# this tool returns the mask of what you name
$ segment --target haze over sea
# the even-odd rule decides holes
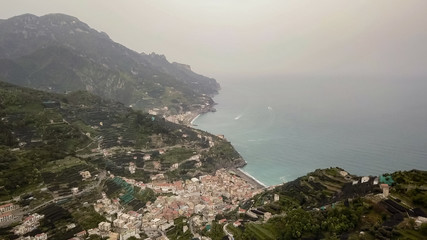
[[[255,77],[251,79],[225,79],[221,80],[222,90],[214,99],[217,103],[216,112],[202,115],[193,122],[199,128],[215,134],[224,134],[249,164],[242,169],[266,185],[273,185],[292,180],[318,168],[338,166],[354,174],[363,175],[373,175],[400,170],[427,169],[427,79],[419,77],[403,78],[356,77],[352,78],[344,77]]]

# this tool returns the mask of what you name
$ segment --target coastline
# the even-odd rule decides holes
[[[190,122],[190,126],[194,126],[194,121],[202,114],[200,113],[194,117]]]
[[[193,111],[188,112],[184,114],[180,115],[180,117],[179,121],[175,121],[176,123],[185,125],[191,127],[195,126],[194,123],[195,120],[200,116],[209,112],[213,112],[215,111],[212,105],[210,107]]]
[[[252,185],[257,189],[265,189],[269,187],[239,167],[232,167],[228,170],[235,171],[236,175],[240,177]],[[195,124],[194,126],[194,121],[203,114],[207,113],[206,111],[202,112],[191,113],[190,116],[193,118],[187,118],[186,121],[185,125],[192,127],[196,126]],[[246,160],[245,163],[242,167],[247,164]]]
[[[257,189],[265,189],[269,187],[245,171],[240,168],[234,168],[236,167],[229,169],[235,172],[237,176],[241,177],[243,179],[254,186]]]

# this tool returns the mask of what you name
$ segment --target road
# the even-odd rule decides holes
[[[227,227],[229,223],[227,223],[223,226],[223,230],[226,235],[227,235],[229,240],[234,240],[234,239],[233,235],[229,232],[228,233]]]
[[[193,225],[193,218],[192,216],[189,220],[190,231],[192,234],[194,238],[199,238],[200,240],[200,236],[199,234],[194,232]]]

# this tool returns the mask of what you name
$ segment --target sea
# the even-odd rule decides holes
[[[223,134],[232,144],[245,160],[247,164],[242,170],[267,186],[275,185],[293,180],[319,168],[340,167],[353,174],[364,176],[375,176],[400,170],[409,170],[414,169],[427,170],[427,78],[417,77],[348,77],[272,76],[265,77],[226,78],[219,80],[222,88],[218,96],[214,97],[216,112],[201,115],[193,121],[194,127],[216,134]]]

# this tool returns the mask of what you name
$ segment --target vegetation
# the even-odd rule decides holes
[[[174,227],[167,231],[167,237],[174,240],[176,239],[189,240],[193,239],[193,235],[192,235],[190,230],[188,227],[187,223],[187,219],[184,217],[180,217],[174,220]],[[186,225],[187,229],[184,233],[184,228]]]
[[[169,166],[175,163],[179,163],[189,158],[193,155],[195,151],[190,149],[182,148],[177,148],[170,150],[165,154],[160,157],[162,163],[167,165]]]
[[[215,222],[211,222],[213,223],[209,226],[209,229],[207,229],[205,228],[202,233],[207,236],[211,238],[213,240],[220,240],[224,238],[226,236],[223,230],[223,225],[219,224]]]
[[[405,200],[411,204],[415,206],[427,209],[427,189],[425,188],[425,184],[427,181],[427,173],[424,171],[413,170],[405,172],[399,171],[392,174],[393,179],[397,182],[396,186],[392,189],[392,193],[400,198]]]
[[[87,206],[83,207],[79,207],[72,211],[72,216],[83,229],[89,229],[98,227],[98,223],[105,221],[106,221],[105,217],[102,216],[97,213],[92,206]]]
[[[111,153],[111,157],[93,153],[99,153],[100,149],[124,149],[128,148],[145,149],[141,154],[147,153],[153,156],[156,161],[160,161],[163,170],[166,174],[172,164],[184,161],[196,153],[200,153],[206,149],[206,137],[199,138],[200,131],[168,122],[161,118],[127,108],[120,103],[104,100],[87,92],[79,91],[65,95],[49,93],[23,88],[0,82],[0,126],[0,157],[0,200],[6,200],[25,192],[35,190],[42,185],[48,187],[50,191],[69,195],[71,187],[85,187],[90,181],[82,182],[79,171],[88,171],[95,175],[102,169],[106,169],[117,175],[130,177],[130,172],[125,168],[134,159],[126,154],[126,150]],[[210,156],[220,156],[217,163],[212,159],[208,159],[207,167],[203,172],[211,172],[217,168],[233,165],[235,161],[234,157],[239,157],[229,143],[223,143],[213,136],[203,132],[203,135],[213,137],[219,145],[228,147],[217,147]],[[143,169],[138,169],[132,177],[137,180],[146,182],[150,181],[150,175],[160,173],[155,171],[148,172]],[[188,171],[188,164],[183,166],[186,172],[183,177],[188,178],[198,174],[194,171]],[[163,155],[159,155],[157,150],[149,150],[166,147],[170,149]],[[170,174],[172,180],[181,179],[181,172],[176,175]],[[145,163],[141,161],[136,163],[143,168]],[[184,133],[187,137],[183,138]],[[230,151],[233,155],[229,156]]]
[[[422,239],[427,228],[425,224],[418,226],[413,219],[407,217],[419,214],[425,217],[426,209],[423,205],[427,172],[415,170],[404,172],[396,172],[389,175],[396,181],[391,188],[391,199],[383,199],[379,186],[373,183],[374,176],[367,182],[353,185],[353,181],[361,178],[351,175],[346,178],[340,175],[341,169],[335,168],[317,170],[293,181],[264,192],[240,206],[247,209],[254,205],[258,211],[272,213],[273,217],[266,222],[261,220],[254,220],[245,216],[237,215],[235,211],[227,216],[218,216],[217,219],[224,217],[232,221],[243,219],[242,226],[236,227],[229,224],[228,228],[233,234],[235,239],[337,239],[341,238],[356,239]],[[274,201],[274,195],[280,196],[278,201]],[[262,214],[259,219],[263,219]]]
[[[143,190],[141,190],[136,188],[135,191],[135,195],[134,193],[135,198],[141,201],[144,205],[148,202],[154,202],[156,199],[156,195],[154,191],[148,188]]]

